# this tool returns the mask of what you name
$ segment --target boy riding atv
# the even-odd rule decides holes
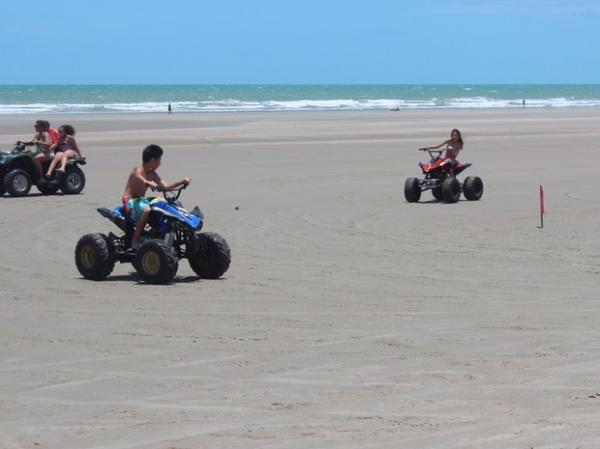
[[[142,231],[147,223],[151,208],[150,206],[151,198],[146,198],[145,196],[148,186],[152,189],[172,190],[180,186],[187,186],[190,182],[190,178],[185,178],[180,181],[171,184],[167,184],[158,174],[156,171],[160,165],[163,152],[162,148],[157,145],[149,145],[142,151],[142,165],[135,166],[129,176],[122,199],[123,208],[133,219],[137,223],[131,246],[132,252],[137,249]]]
[[[231,258],[229,246],[223,237],[214,232],[201,232],[205,217],[197,206],[190,211],[186,210],[179,200],[182,191],[190,182],[189,178],[170,184],[165,183],[156,172],[160,164],[163,151],[158,145],[150,145],[143,150],[143,164],[135,167],[129,175],[122,201],[123,205],[111,210],[99,207],[98,212],[113,223],[122,231],[123,235],[93,233],[82,236],[75,249],[76,266],[85,279],[102,280],[110,275],[116,262],[132,264],[144,282],[162,284],[169,283],[177,273],[179,260],[187,258],[192,269],[198,276],[208,279],[217,279],[227,271]],[[148,187],[162,191],[164,197],[148,198],[144,196]]]

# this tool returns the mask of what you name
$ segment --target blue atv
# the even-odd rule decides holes
[[[197,206],[190,212],[183,208],[179,198],[185,185],[171,192],[163,191],[164,197],[155,198],[150,202],[151,211],[148,222],[141,236],[140,244],[135,251],[130,248],[135,229],[135,222],[121,206],[112,210],[104,208],[96,209],[100,214],[114,223],[124,234],[120,236],[111,233],[107,235],[98,233],[87,234],[80,238],[75,248],[75,259],[78,270],[84,278],[92,280],[104,280],[110,275],[116,262],[125,263],[132,263],[143,281],[148,283],[161,284],[169,283],[177,273],[179,260],[183,258],[187,258],[193,271],[202,278],[217,279],[227,271],[231,261],[230,249],[225,239],[215,233],[200,232],[204,222],[204,216]]]

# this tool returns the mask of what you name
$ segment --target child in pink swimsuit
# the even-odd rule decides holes
[[[64,174],[67,162],[69,158],[78,157],[82,157],[81,152],[74,137],[75,131],[71,125],[61,125],[58,130],[59,139],[57,143],[51,146],[49,150],[54,151],[54,157],[46,173],[46,178],[50,178],[56,166],[60,163],[60,167],[55,170],[61,176]]]

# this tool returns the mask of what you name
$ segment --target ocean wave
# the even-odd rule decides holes
[[[436,98],[414,100],[406,99],[346,99],[267,101],[243,101],[234,99],[220,100],[171,102],[173,112],[211,112],[278,111],[375,110],[398,109],[473,109],[518,108],[523,106],[523,99],[500,99],[485,97],[459,97],[442,99]],[[0,115],[13,114],[97,113],[149,113],[166,112],[169,102],[124,102],[122,103],[62,103],[0,104]],[[526,106],[532,108],[596,107],[600,107],[600,99],[579,99],[559,97],[555,98],[526,99]]]

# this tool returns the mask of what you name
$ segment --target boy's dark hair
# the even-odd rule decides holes
[[[146,163],[153,159],[160,158],[162,157],[163,151],[161,147],[157,145],[153,144],[151,144],[144,148],[142,155],[143,164],[144,163]]]
[[[65,133],[66,134],[71,136],[75,135],[75,130],[73,126],[69,125],[61,125],[60,128],[62,128]]]
[[[42,127],[42,128],[45,132],[44,126],[45,128],[45,121],[41,120],[37,120],[35,123],[36,128],[38,126]]]
[[[40,122],[42,122],[44,131],[48,132],[47,131],[50,129],[50,123],[48,121],[44,120],[42,121]]]

